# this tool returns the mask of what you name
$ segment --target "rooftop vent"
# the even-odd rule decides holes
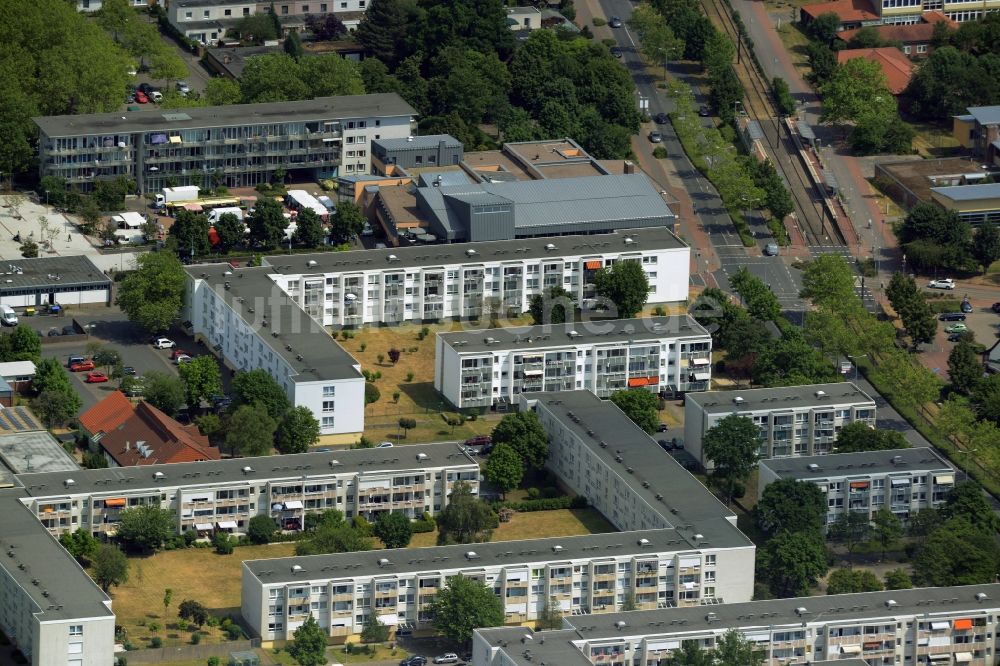
[[[249,466],[245,466],[241,469],[244,475],[249,474],[254,472],[253,468]]]
[[[552,551],[556,553],[561,552],[564,548],[560,545],[555,545],[553,546],[552,547]]]
[[[975,597],[977,601],[981,602],[988,599],[988,595],[986,593],[980,592],[976,593]]]
[[[807,467],[810,472],[817,472],[821,470],[821,467],[817,464],[815,463],[811,463],[807,465]]]
[[[155,471],[153,476],[154,480],[161,480],[165,478],[165,474],[163,472],[157,471]]]
[[[806,607],[796,607],[795,612],[798,616],[802,616],[810,613]]]
[[[885,601],[885,606],[888,608],[892,608],[898,605],[898,602],[892,599],[889,599]]]
[[[717,616],[715,612],[710,612],[705,615],[705,620],[710,623],[716,620],[717,620]]]
[[[615,622],[615,627],[620,630],[626,627],[627,625],[628,624],[624,621],[620,620]]]
[[[556,245],[551,243],[549,243],[545,245],[546,252],[547,251],[552,251],[557,249]]]
[[[391,564],[389,560],[386,558],[380,558],[378,561],[378,565],[379,567],[383,567],[387,566]]]
[[[902,462],[902,456],[900,455],[897,455],[893,456],[891,461],[893,465],[901,464]]]
[[[333,459],[329,461],[329,466],[332,467],[340,465],[340,464],[339,460],[335,459]]]
[[[427,459],[428,455],[425,453],[416,453],[416,459],[419,461],[423,461]]]
[[[386,260],[390,262],[397,261],[398,261],[398,257],[394,254],[389,254],[386,258]]]
[[[308,260],[307,262],[307,266],[311,268],[318,266],[318,262],[315,260]]]
[[[295,564],[291,566],[291,572],[294,574],[300,573],[303,569],[300,565]]]
[[[71,478],[69,478],[64,480],[64,487],[69,487],[73,486],[77,482]]]
[[[466,559],[471,560],[479,559],[480,556],[474,551],[467,551],[465,554]]]
[[[627,235],[624,239],[624,244],[629,245],[633,244],[636,242],[632,237],[628,236]]]
[[[574,338],[580,335],[576,330],[570,330],[568,334],[570,338]]]
[[[466,250],[466,255],[472,257],[470,256],[474,256],[477,254],[477,250],[470,248]]]
[[[816,398],[822,398],[827,396],[826,392],[822,390],[816,390],[814,394]]]
[[[641,546],[646,547],[644,546],[649,546],[651,542],[646,538],[640,538],[638,541],[638,545]]]
[[[735,396],[732,401],[736,404],[741,404],[745,401],[744,400],[743,398],[739,396]]]

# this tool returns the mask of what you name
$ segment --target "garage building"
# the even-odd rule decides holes
[[[0,272],[4,273],[0,287],[0,303],[17,308],[57,303],[64,306],[87,304],[99,304],[110,305],[112,281],[86,255],[77,256],[43,257],[0,262]]]

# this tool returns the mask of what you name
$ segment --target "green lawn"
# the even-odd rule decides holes
[[[515,513],[509,522],[503,523],[493,532],[492,541],[507,541],[612,532],[617,531],[596,509],[588,508]],[[409,547],[427,547],[437,545],[437,531],[415,534]]]

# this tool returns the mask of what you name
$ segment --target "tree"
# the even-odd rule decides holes
[[[10,334],[3,336],[3,361],[25,361],[29,360],[35,362],[37,366],[41,359],[41,339],[29,326],[17,325]],[[95,357],[95,363],[99,362]]]
[[[883,587],[881,582],[875,574],[870,571],[841,568],[833,571],[830,575],[827,582],[827,594],[831,595],[866,592],[881,591]]]
[[[922,297],[913,277],[906,275],[899,271],[895,271],[886,290],[886,294],[894,310],[898,313],[907,307],[912,300]]]
[[[370,612],[365,618],[361,634],[361,638],[362,642],[370,644],[375,643],[381,643],[387,641],[389,634],[389,627],[383,624],[376,613]]]
[[[898,311],[903,324],[910,336],[914,349],[921,343],[927,344],[933,340],[937,330],[938,321],[925,298],[920,295],[910,299],[904,302],[902,309]]]
[[[794,532],[782,531],[765,544],[758,566],[758,575],[762,580],[766,580],[772,594],[776,597],[783,598],[807,595],[811,586],[827,571],[826,549],[821,536],[807,532]]]
[[[74,393],[63,390],[51,390],[42,391],[32,403],[32,409],[45,423],[48,428],[61,425],[75,417],[82,405],[82,401],[79,396]]]
[[[218,240],[218,247],[221,252],[226,253],[246,242],[246,225],[238,216],[232,213],[225,213],[220,216],[214,226]]]
[[[748,418],[729,414],[706,432],[703,438],[703,452],[706,459],[712,461],[711,479],[714,486],[722,490],[727,505],[731,503],[738,485],[745,482],[757,463],[761,441],[760,429]]]
[[[291,29],[283,43],[283,51],[295,60],[299,60],[303,55],[304,51],[297,30]]]
[[[848,510],[838,515],[835,521],[829,525],[828,536],[830,540],[844,545],[848,552],[848,562],[851,563],[853,553],[860,544],[868,540],[871,528],[867,514],[860,512]]]
[[[359,530],[345,523],[341,522],[340,524],[320,524],[314,531],[310,539],[298,542],[295,551],[296,555],[312,555],[332,553],[357,552],[370,550],[371,546],[370,540]]]
[[[373,527],[373,535],[380,539],[386,548],[404,548],[408,546],[413,535],[412,523],[406,515],[400,512],[379,512]]]
[[[56,358],[42,358],[36,366],[36,372],[32,382],[32,388],[39,393],[51,390],[59,391],[63,390],[72,392],[73,391],[70,381],[70,377],[67,371]]]
[[[455,482],[447,506],[435,517],[439,532],[438,540],[441,545],[449,543],[476,543],[489,541],[492,532],[499,524],[498,517],[491,507],[479,499],[465,482]]]
[[[885,574],[884,585],[885,589],[889,590],[906,589],[912,589],[913,583],[908,573],[904,569],[898,568],[889,571]]]
[[[715,666],[714,655],[704,650],[700,645],[699,640],[686,640],[681,642],[681,649],[666,660],[660,662],[667,666]]]
[[[66,532],[61,535],[59,539],[60,544],[83,566],[93,560],[100,544],[96,538],[87,530],[79,528],[74,532]]]
[[[562,628],[562,616],[563,616],[559,602],[554,596],[546,599],[541,609],[539,610],[536,622],[536,630],[550,630]],[[626,598],[625,605],[628,606],[628,598]],[[624,606],[622,610],[627,610]],[[632,595],[633,599],[634,606],[634,595]]]
[[[107,373],[111,375],[111,369],[122,363],[121,353],[113,349],[101,349],[92,356],[95,366],[104,368]]]
[[[322,244],[324,234],[321,221],[318,215],[311,209],[305,208],[299,211],[295,219],[296,223],[296,229],[293,235],[293,241],[307,248],[315,248]]]
[[[183,209],[178,211],[169,232],[170,236],[176,239],[177,255],[182,256],[187,256],[191,258],[207,255],[210,249],[209,224],[207,216],[202,213],[194,213]]]
[[[267,544],[272,540],[277,530],[277,526],[274,519],[266,515],[257,515],[250,519],[247,529],[247,536],[251,543],[256,544]]]
[[[841,379],[830,360],[800,336],[786,334],[784,337],[764,347],[759,353],[754,361],[752,369],[754,380],[759,384],[769,387],[834,382]]]
[[[152,371],[143,375],[144,381],[144,387],[143,396],[146,401],[169,416],[173,417],[184,403],[185,399],[185,388],[183,383],[180,379],[162,372]]]
[[[263,405],[271,419],[280,419],[290,407],[290,403],[284,390],[265,369],[256,369],[246,372],[239,372],[233,380],[231,389],[237,402],[244,405],[259,404]]]
[[[505,623],[504,607],[500,599],[491,588],[480,582],[460,575],[456,575],[447,579],[446,585],[437,594],[432,605],[433,623],[438,633],[457,643],[466,644],[471,641],[473,629],[501,626]]]
[[[831,306],[832,310],[839,311],[837,306],[846,303],[857,302],[858,298],[855,288],[855,274],[843,256],[836,254],[824,254],[815,258],[805,269],[803,275],[803,288],[800,295],[808,299],[818,306],[824,305]]]
[[[828,12],[819,15],[809,23],[807,33],[809,37],[821,43],[829,45],[832,42],[840,28],[840,16],[833,12]]]
[[[666,72],[667,61],[675,60],[681,57],[685,50],[685,43],[675,35],[663,14],[655,9],[652,4],[642,4],[636,7],[629,22],[630,26],[637,32],[640,40],[642,53],[647,59],[657,64],[662,63]]]
[[[232,554],[234,550],[234,541],[226,531],[217,531],[212,537],[211,541],[216,553],[222,555]]]
[[[248,217],[249,237],[251,244],[264,250],[273,250],[284,238],[287,225],[281,204],[269,197],[260,197],[255,204],[253,211]],[[251,63],[257,59],[251,59]]]
[[[655,433],[659,425],[658,409],[659,405],[659,398],[653,393],[643,389],[624,389],[613,392],[609,399],[637,425],[649,434]]]
[[[525,463],[518,453],[507,443],[501,443],[494,447],[483,469],[483,473],[486,480],[499,488],[504,495],[511,490],[519,486],[523,478],[525,467]]]
[[[207,609],[200,602],[193,600],[184,600],[179,604],[178,616],[183,619],[193,623],[199,627],[203,625],[207,622],[209,614]]]
[[[389,359],[392,364],[395,365],[397,364],[401,356],[401,351],[397,348],[394,347],[389,349],[388,354]]]
[[[221,106],[241,103],[243,100],[242,92],[238,81],[233,80],[226,78],[220,77],[210,79],[206,85],[202,98],[208,106]]]
[[[154,551],[175,532],[175,518],[173,512],[153,505],[143,505],[123,510],[120,514],[117,535],[120,541],[128,547],[145,552]]]
[[[234,32],[243,40],[249,41],[254,44],[261,45],[266,41],[279,38],[279,31],[276,29],[274,21],[269,13],[262,12],[249,15],[241,18],[233,28]]]
[[[391,67],[395,65],[407,55],[406,50],[408,26],[408,13],[405,3],[400,0],[373,0],[364,14],[355,32],[355,39],[370,53],[377,54],[378,58]]]
[[[529,303],[529,309],[534,325],[553,324],[562,324],[576,319],[576,311],[573,295],[561,286],[553,286],[547,288],[543,293],[532,296]]]
[[[249,457],[270,455],[274,444],[274,436],[277,426],[277,422],[269,416],[264,406],[258,403],[251,405],[245,404],[240,406],[235,410],[230,418],[226,438],[226,443],[230,450]]]
[[[319,424],[309,407],[297,406],[287,411],[278,423],[275,438],[275,446],[280,453],[284,454],[308,452],[309,448],[319,440],[320,432]]]
[[[201,355],[179,366],[178,370],[180,377],[184,384],[187,403],[190,406],[198,406],[203,400],[222,393],[222,387],[221,376],[218,364],[214,357],[209,355]]]
[[[119,586],[129,580],[129,563],[125,555],[119,548],[104,543],[97,549],[93,563],[93,578],[105,593],[109,592],[111,586]]]
[[[757,649],[756,644],[748,639],[740,630],[734,628],[729,630],[717,641],[713,654],[715,666],[761,666],[765,663],[766,654],[763,650]]]
[[[186,279],[182,266],[177,257],[167,252],[151,252],[140,254],[136,260],[137,270],[130,273],[119,284],[116,302],[132,322],[150,332],[157,332],[165,330],[177,319],[182,305]]]
[[[902,521],[894,514],[884,504],[876,513],[873,518],[871,525],[871,530],[873,539],[880,547],[880,561],[884,560],[886,551],[891,547],[897,544],[904,531]]]
[[[975,413],[981,419],[988,420],[995,423],[1000,423],[1000,375],[991,374],[976,381],[970,393],[971,401],[975,407]]]
[[[330,216],[329,225],[330,234],[336,243],[345,243],[362,232],[366,219],[360,208],[351,201],[337,203],[336,211]]]
[[[938,510],[931,507],[927,507],[918,511],[910,517],[907,526],[907,534],[912,537],[925,537],[932,533],[943,522],[943,518]]]
[[[739,295],[749,314],[752,318],[762,321],[777,320],[781,314],[781,306],[776,296],[764,282],[749,272],[746,267],[742,266],[730,277],[730,284],[734,290]]]
[[[37,258],[39,255],[39,247],[37,243],[29,239],[23,241],[19,248],[19,252],[23,258]]]
[[[163,601],[163,605],[166,613],[172,601],[173,594],[173,590],[171,588],[167,588],[164,590]]]
[[[642,309],[647,300],[649,291],[649,282],[640,262],[629,260],[622,260],[614,263],[610,269],[604,268],[598,270],[594,277],[597,294],[611,303],[605,304],[609,307],[613,305],[617,312],[616,316],[623,319],[635,317]]]
[[[320,41],[329,41],[338,39],[347,33],[347,30],[340,18],[334,13],[321,14],[323,15],[311,14],[307,15],[305,21],[307,30],[312,33],[315,38]],[[381,92],[371,90],[368,92]]]
[[[891,450],[910,447],[909,443],[903,434],[897,431],[873,428],[863,421],[854,421],[842,427],[837,436],[835,446],[837,453],[849,453],[869,451]]]
[[[410,429],[415,428],[417,424],[415,418],[403,417],[398,418],[398,426],[403,430],[405,439],[405,433]]]
[[[989,534],[963,517],[949,519],[930,534],[922,543],[913,561],[915,577],[920,584],[926,586],[944,586],[982,584],[993,582],[995,574],[1000,568],[1000,548],[995,539],[995,533]]]
[[[981,486],[975,482],[967,480],[958,484],[951,489],[946,496],[944,505],[939,509],[941,519],[945,521],[957,518],[968,520],[972,525],[987,533],[996,533],[1000,528],[1000,517],[993,511],[990,503]]]
[[[961,339],[950,351],[948,359],[948,371],[952,386],[958,392],[968,396],[982,378],[984,371],[977,344]]]
[[[548,437],[536,413],[532,411],[522,411],[514,413],[506,414],[492,431],[492,442],[495,446],[504,443],[508,444],[514,449],[530,469],[542,469],[548,457]]]
[[[781,531],[821,533],[825,526],[827,507],[826,498],[818,486],[810,482],[786,478],[767,484],[755,509],[757,523],[766,534],[773,535]]]

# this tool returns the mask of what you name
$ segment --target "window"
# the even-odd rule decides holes
[[[335,417],[331,416],[323,416],[321,420],[321,428],[334,428]]]
[[[322,410],[325,413],[335,412],[335,401],[329,400],[331,401],[323,401]]]
[[[206,10],[203,10],[203,18],[210,18],[210,10]]]
[[[928,45],[924,44],[920,44],[922,45],[917,45],[917,53],[922,54],[927,52],[928,50]]]
[[[189,20],[193,18],[193,15],[191,11],[186,11],[185,14],[185,18]]]
[[[228,17],[232,15],[232,10],[230,9],[225,9],[224,12],[224,16],[226,16]]]
[[[69,625],[69,636],[83,636],[83,625]]]

